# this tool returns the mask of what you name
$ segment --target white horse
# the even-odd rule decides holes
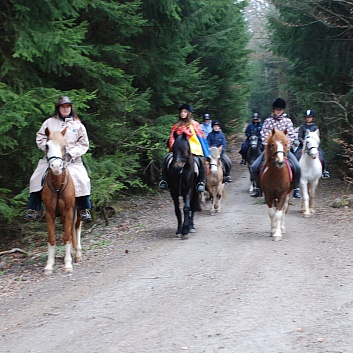
[[[319,145],[320,143],[319,130],[312,132],[306,130],[303,146],[303,150],[299,162],[301,169],[301,174],[300,185],[302,196],[302,207],[301,209],[305,217],[309,217],[311,215],[315,213],[314,206],[315,194],[320,178],[322,174],[322,166],[321,162],[319,158]]]

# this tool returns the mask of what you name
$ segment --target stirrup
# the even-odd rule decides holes
[[[24,219],[28,221],[35,221],[37,217],[37,211],[31,209],[30,208],[24,216]]]
[[[300,189],[299,188],[295,188],[297,189],[294,189],[293,194],[293,198],[300,199],[301,197]]]
[[[199,182],[197,185],[197,191],[200,192],[204,192],[205,190],[205,184],[203,182]]]
[[[159,188],[160,190],[164,190],[168,189],[168,185],[166,181],[165,180],[161,180],[159,184]]]
[[[322,174],[322,179],[326,179],[330,178],[330,175],[328,171],[324,171]]]
[[[230,176],[225,176],[224,179],[224,183],[228,183],[232,182],[232,180]]]
[[[89,210],[87,209],[79,211],[81,212],[81,220],[84,221],[89,221],[91,220],[91,216]]]

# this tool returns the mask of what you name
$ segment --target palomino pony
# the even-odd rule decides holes
[[[287,161],[286,157],[289,146],[289,140],[287,136],[287,129],[284,132],[273,129],[272,130],[266,141],[267,144],[265,148],[265,166],[261,176],[260,177],[260,186],[265,195],[265,199],[268,207],[268,211],[271,221],[271,233],[274,241],[282,240],[282,233],[285,233],[285,215],[288,210],[289,204],[289,194],[293,187],[291,180],[291,176],[290,167]]]
[[[246,160],[248,167],[250,175],[250,182],[249,193],[253,193],[255,186],[256,188],[256,182],[255,180],[251,181],[251,172],[250,167],[251,165],[257,158],[262,152],[261,141],[259,137],[256,134],[252,134],[249,138],[249,143],[246,155]]]
[[[80,213],[76,205],[74,184],[64,160],[65,154],[65,146],[68,144],[63,135],[65,134],[66,128],[61,132],[57,131],[51,132],[46,128],[45,132],[48,137],[47,146],[48,169],[44,181],[42,192],[42,197],[46,211],[46,221],[48,229],[48,259],[44,270],[45,274],[52,274],[55,261],[55,221],[57,216],[59,216],[64,229],[65,256],[64,261],[64,268],[65,272],[73,272],[72,262],[71,251],[72,245],[75,250],[75,259],[77,263],[82,259],[80,238],[81,236],[81,218]]]
[[[172,148],[173,156],[172,160],[167,171],[167,180],[174,203],[176,218],[177,216],[178,226],[176,234],[183,239],[186,238],[189,232],[195,232],[194,221],[194,215],[195,211],[201,211],[199,197],[199,193],[195,190],[196,179],[193,155],[191,154],[190,147],[186,134],[184,133],[180,135],[175,134],[175,141]],[[182,222],[182,217],[179,200],[179,196],[183,197],[184,205],[183,210],[184,218]]]
[[[206,179],[206,188],[210,196],[211,204],[211,208],[210,210],[212,216],[217,212],[221,212],[220,202],[222,197],[224,197],[223,169],[222,164],[221,158],[220,158],[222,150],[222,146],[218,147],[212,146],[214,147],[210,147],[209,166],[209,170],[207,170]]]
[[[319,130],[310,133],[310,130],[306,130],[301,157],[300,156],[299,162],[301,169],[301,173],[300,186],[302,194],[302,211],[305,217],[308,217],[314,213],[315,213],[314,206],[315,194],[320,178],[322,174],[322,166],[319,157],[319,145],[320,143]]]

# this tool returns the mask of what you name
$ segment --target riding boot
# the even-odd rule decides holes
[[[30,193],[30,196],[27,208],[27,212],[24,216],[24,220],[25,219],[29,221],[33,221],[37,219],[37,216],[41,216],[41,203],[42,205],[41,191],[37,191],[39,192],[34,192]]]
[[[91,207],[90,196],[88,195],[84,195],[86,196],[76,197],[76,202],[80,211],[81,215],[81,220],[84,221],[89,221],[91,220],[91,216],[89,210]]]
[[[263,161],[264,157],[264,152],[262,152],[254,162],[249,166],[250,174],[250,180],[254,182],[255,182],[256,186],[253,193],[252,192],[251,197],[259,197],[261,193],[260,194],[259,183],[259,173],[260,167]]]
[[[164,157],[162,165],[162,171],[161,180],[159,184],[159,188],[160,190],[164,190],[168,189],[168,184],[166,180],[167,171],[168,163],[170,159],[172,156],[172,152],[170,152]]]
[[[299,199],[301,198],[300,187],[299,189],[300,184],[301,172],[300,166],[296,157],[292,152],[288,152],[288,158],[292,167],[293,172],[294,182],[293,198]]]
[[[326,169],[326,158],[324,153],[320,148],[319,151],[319,156],[322,166],[322,178],[325,179],[330,178],[330,174]]]
[[[203,192],[205,191],[206,179],[206,173],[204,163],[204,158],[199,156],[195,156],[197,160],[197,162],[199,169],[199,182],[196,187],[198,192]]]
[[[224,183],[228,183],[232,182],[232,180],[230,176],[230,174],[232,163],[229,157],[226,153],[222,153],[221,158],[221,160],[223,168],[223,172],[224,176],[223,181]]]

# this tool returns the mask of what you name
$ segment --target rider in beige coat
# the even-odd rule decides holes
[[[91,189],[90,180],[85,167],[82,161],[81,156],[86,153],[89,147],[89,141],[86,129],[76,114],[72,103],[68,97],[64,96],[59,99],[58,103],[55,104],[55,111],[53,117],[45,120],[36,135],[36,141],[38,148],[45,152],[46,150],[47,136],[45,132],[46,127],[51,131],[61,131],[66,128],[65,138],[68,143],[66,150],[68,154],[68,169],[74,181],[76,199],[81,212],[81,216],[82,220],[91,220],[89,209],[91,207],[89,197]],[[32,175],[30,181],[30,198],[25,219],[32,220],[36,219],[37,212],[41,210],[41,200],[42,180],[48,167],[48,161],[46,155],[39,161],[36,169]]]

